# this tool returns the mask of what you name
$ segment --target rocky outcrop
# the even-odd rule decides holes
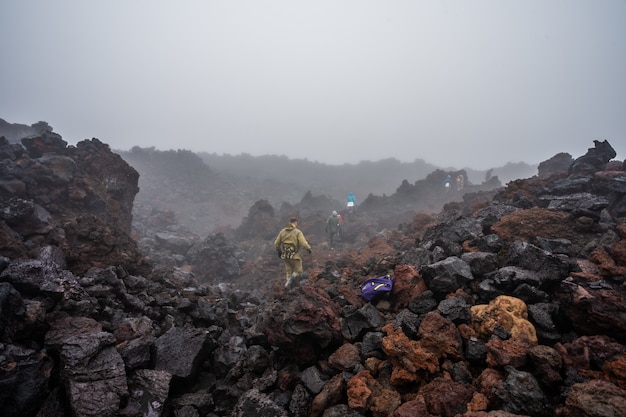
[[[97,139],[81,141],[74,147],[68,147],[66,142],[57,134],[45,131],[42,135],[23,139],[21,144],[11,144],[4,138],[0,138],[0,154],[2,158],[0,188],[0,232],[4,237],[0,255],[15,257],[36,257],[39,249],[47,245],[53,245],[63,249],[70,270],[82,274],[91,266],[104,267],[111,265],[120,265],[131,271],[148,271],[149,267],[145,265],[135,243],[130,237],[133,201],[137,191],[138,173],[117,155],[111,152],[108,146]]]
[[[83,216],[76,202],[68,202],[75,218],[60,210],[62,199],[33,195],[29,210],[4,210],[2,227],[6,235],[0,272],[0,406],[6,416],[270,416],[481,416],[620,416],[625,412],[626,364],[625,272],[626,264],[625,172],[614,170],[607,144],[596,144],[601,148],[570,171],[515,181],[501,189],[469,193],[437,214],[421,214],[392,228],[363,212],[345,218],[351,229],[337,251],[329,251],[318,231],[326,216],[300,210],[302,227],[313,245],[313,255],[303,257],[308,274],[289,291],[284,288],[281,262],[273,251],[270,229],[282,225],[282,213],[297,207],[280,208],[278,216],[263,201],[254,206],[244,228],[234,233],[215,233],[200,241],[175,226],[175,217],[159,210],[153,214],[164,228],[152,236],[151,257],[161,248],[169,253],[157,267],[145,273],[136,268],[90,250],[86,242],[97,240],[104,220],[87,210],[93,223],[84,222],[85,242],[67,239],[73,219]],[[32,144],[31,156],[11,144],[2,148],[14,173],[20,169],[17,161],[69,153],[56,139]],[[390,295],[368,303],[359,296],[361,279],[391,272],[396,280]],[[4,187],[23,182],[12,189],[22,193],[34,186],[17,174]],[[90,152],[106,152],[105,145],[93,141],[82,146]],[[77,194],[107,197],[107,193],[76,189]],[[324,206],[326,200],[309,196],[307,202]],[[53,240],[53,230],[63,230],[61,238]],[[122,221],[111,226],[123,232]]]

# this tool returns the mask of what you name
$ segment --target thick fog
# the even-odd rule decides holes
[[[246,0],[235,1],[189,0],[182,1],[128,0],[89,1],[79,0],[3,0],[0,6],[0,117],[11,123],[29,124],[45,120],[70,143],[96,137],[121,151],[136,146],[236,154],[274,154],[334,164],[394,158],[409,162],[419,159],[444,167],[485,169],[509,162],[538,163],[562,151],[579,157],[598,140],[609,140],[622,160],[626,157],[626,0],[421,1],[344,0],[340,1]]]

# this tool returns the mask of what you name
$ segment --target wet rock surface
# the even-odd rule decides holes
[[[137,191],[137,173],[96,138],[69,148],[58,135],[46,132],[17,144],[0,139],[0,172],[0,408],[5,416],[366,416],[621,416],[626,414],[626,174],[608,143],[596,141],[587,154],[575,159],[560,155],[541,165],[540,175],[490,190],[468,190],[459,201],[449,201],[440,212],[410,212],[412,198],[434,195],[441,173],[437,172],[419,184],[403,184],[392,197],[372,197],[357,213],[345,213],[345,227],[336,251],[327,247],[323,228],[330,201],[306,195],[301,204],[274,209],[266,200],[254,203],[240,227],[202,237],[177,224],[174,214],[158,210],[132,219],[133,200]],[[307,275],[290,290],[284,289],[282,264],[273,250],[273,236],[293,211],[300,215],[301,227],[313,247],[313,255],[303,255]],[[389,273],[397,279],[392,293],[369,303],[360,298],[361,280]]]

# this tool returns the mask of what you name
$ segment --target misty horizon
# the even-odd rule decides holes
[[[94,137],[121,151],[132,148],[181,149],[225,155],[275,155],[332,165],[355,164],[392,158],[409,163],[419,160],[438,166],[485,170],[508,162],[535,165],[563,151],[575,157],[586,153],[595,140],[607,140],[616,150],[618,160],[626,158],[626,2],[577,0],[507,2],[419,1],[385,3],[374,1],[295,3],[282,0],[269,1],[156,3],[144,0],[87,4],[73,0],[55,2],[6,0],[0,14],[0,40],[5,64],[0,71],[0,116],[11,123],[30,124],[45,120],[70,144]]]

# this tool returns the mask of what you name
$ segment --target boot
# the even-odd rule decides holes
[[[293,272],[285,284],[285,288],[289,289],[295,282],[298,276],[299,275],[294,272]]]

